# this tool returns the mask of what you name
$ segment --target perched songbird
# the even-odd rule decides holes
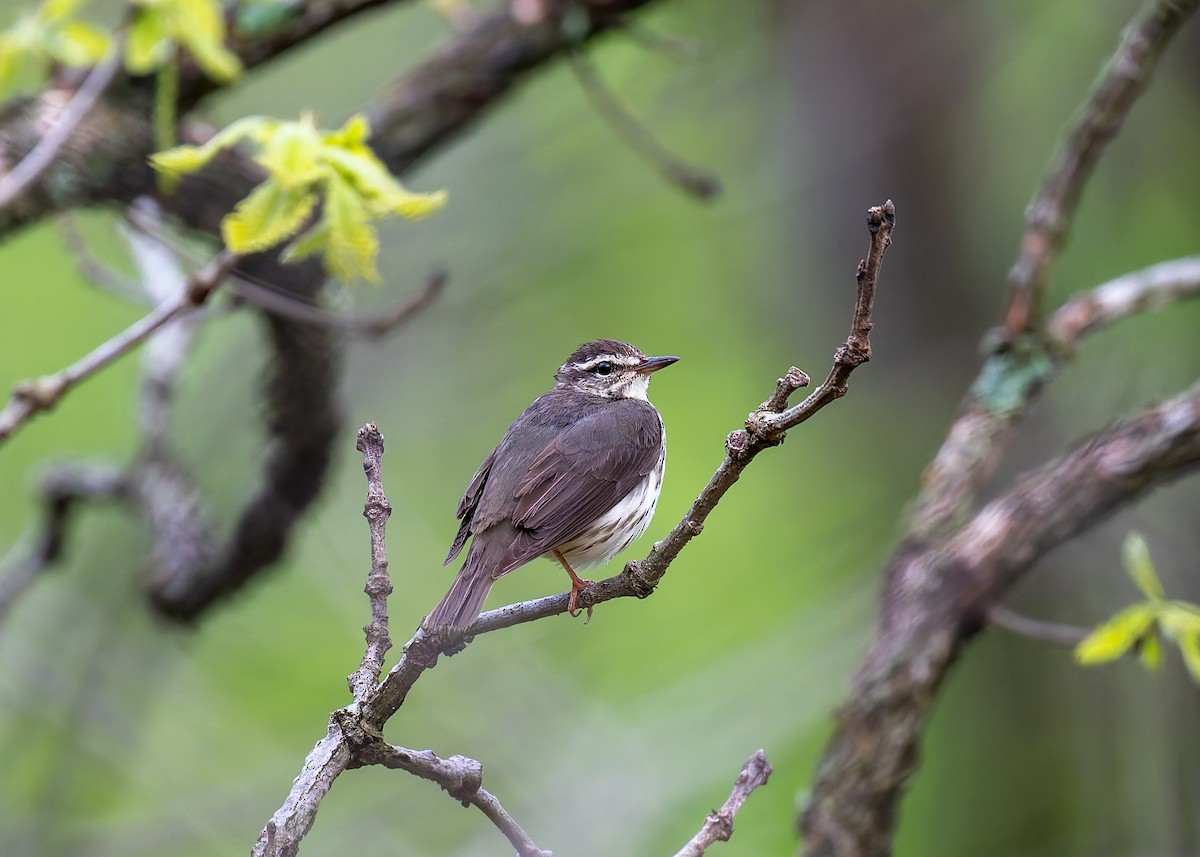
[[[628,343],[600,339],[582,345],[557,369],[555,386],[528,406],[476,472],[456,510],[462,522],[444,564],[452,562],[470,537],[474,537],[464,563],[447,595],[426,619],[426,627],[464,629],[478,617],[494,580],[538,557],[556,558],[571,577],[570,614],[575,615],[575,595],[589,583],[577,577],[575,570],[607,562],[646,530],[655,509],[662,483],[665,458],[665,429],[656,408],[646,399],[650,374],[677,361],[677,357],[648,357]]]

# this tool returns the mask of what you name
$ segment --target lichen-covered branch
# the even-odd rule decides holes
[[[1200,0],[1149,0],[1134,17],[1117,48],[1079,110],[1028,209],[1026,229],[1017,260],[1009,276],[1009,304],[995,346],[961,404],[942,446],[924,473],[922,487],[908,529],[917,538],[937,538],[954,529],[969,515],[980,486],[991,476],[1003,452],[1011,428],[1024,416],[1051,378],[1061,355],[1041,329],[1042,302],[1050,266],[1069,229],[1082,189],[1104,149],[1124,121],[1170,41]]]
[[[1200,466],[1200,385],[1085,442],[1047,466],[1023,477],[1012,490],[990,503],[950,537],[934,544],[911,538],[900,545],[887,566],[882,616],[865,660],[840,711],[836,732],[822,757],[802,824],[810,857],[865,857],[890,853],[901,789],[915,771],[921,734],[943,678],[965,643],[984,624],[991,605],[1031,566],[1053,549],[1155,488]]]

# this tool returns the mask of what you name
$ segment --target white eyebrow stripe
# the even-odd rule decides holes
[[[601,363],[606,361],[620,366],[627,367],[637,365],[641,362],[635,358],[625,356],[609,355],[602,355],[579,363],[574,364],[573,368],[582,371],[589,371]]]

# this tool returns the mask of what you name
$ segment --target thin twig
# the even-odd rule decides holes
[[[570,67],[596,110],[629,146],[652,163],[667,180],[691,195],[700,199],[710,199],[721,193],[721,185],[717,176],[686,163],[660,143],[640,121],[631,115],[605,84],[591,61],[580,50],[572,50],[567,54]]]
[[[654,31],[635,21],[622,19],[618,24],[622,32],[634,42],[649,50],[681,62],[693,62],[701,59],[705,54],[704,46],[698,41],[673,34]]]
[[[85,356],[56,374],[20,383],[14,389],[10,401],[0,414],[0,441],[6,439],[34,414],[53,408],[70,389],[98,372],[143,342],[154,332],[175,318],[202,305],[238,257],[223,251],[207,265],[191,277],[184,294],[163,303],[123,331],[102,344]]]
[[[988,612],[988,620],[993,625],[1030,639],[1066,648],[1074,648],[1089,634],[1091,630],[1072,625],[1043,621],[1021,615],[1001,605],[993,605]]]
[[[891,243],[891,234],[895,224],[895,208],[890,198],[881,206],[871,208],[868,213],[868,228],[872,237],[868,257],[860,261],[856,276],[858,283],[857,297],[850,334],[846,341],[835,353],[834,364],[826,380],[799,404],[785,410],[780,407],[786,404],[786,398],[781,402],[778,394],[765,403],[771,410],[756,411],[747,422],[748,430],[765,435],[776,435],[800,424],[830,402],[845,395],[850,374],[860,365],[870,360],[871,348],[869,338],[876,285],[884,256]],[[790,384],[801,379],[788,377],[779,383]]]
[[[907,529],[911,535],[924,540],[944,536],[969,517],[979,489],[990,478],[1001,458],[1009,432],[1046,387],[1055,368],[1054,341],[1037,333],[1049,269],[1066,235],[1081,192],[1105,146],[1118,129],[1162,55],[1167,44],[1200,0],[1151,0],[1138,11],[1126,29],[1124,37],[1078,111],[1078,117],[1067,132],[1027,210],[1026,229],[1017,260],[1009,274],[1009,301],[997,341],[960,408],[937,454],[924,472],[920,493]]]
[[[1009,342],[1038,325],[1050,267],[1069,230],[1081,193],[1106,145],[1114,138],[1139,95],[1146,89],[1153,70],[1169,42],[1198,3],[1194,0],[1158,0],[1145,3],[1125,31],[1119,46],[1101,72],[1078,116],[1054,155],[1049,168],[1026,211],[1026,226],[1017,260],[1009,274],[1010,294],[1004,320],[1004,334]]]
[[[418,313],[430,305],[443,291],[447,281],[447,273],[438,268],[430,275],[421,291],[397,307],[375,315],[357,317],[341,315],[310,304],[300,302],[290,295],[281,293],[241,276],[231,276],[230,283],[232,291],[245,300],[272,313],[299,321],[357,332],[373,337],[380,337],[391,333],[408,322]]]
[[[313,822],[321,801],[340,772],[370,751],[389,718],[403,705],[409,691],[424,672],[436,665],[441,654],[461,650],[476,634],[566,612],[569,595],[560,594],[483,613],[466,632],[429,634],[420,628],[405,645],[402,656],[378,685],[331,718],[330,729],[309,754],[284,803],[262,829],[252,853],[257,856],[294,853]],[[682,521],[641,561],[630,562],[620,574],[593,584],[579,593],[579,606],[588,607],[620,596],[644,597],[651,593],[685,544],[702,530],[703,521],[757,453],[780,443],[779,432],[763,435],[740,429],[727,439],[727,456]],[[872,252],[858,278],[859,297],[850,339],[869,354],[870,295],[863,296],[863,289],[873,291],[887,243],[877,234],[885,227],[889,234],[893,220],[890,204],[872,210]],[[798,375],[788,372],[789,384],[800,379]],[[780,408],[786,407],[786,397],[777,403]],[[822,405],[837,399],[830,396]]]
[[[683,547],[703,529],[704,521],[754,457],[761,451],[779,444],[786,428],[803,421],[845,393],[848,375],[869,356],[874,291],[896,217],[891,201],[871,209],[867,215],[872,248],[858,270],[856,307],[849,337],[836,353],[829,379],[797,409],[766,415],[756,412],[747,419],[747,428],[734,431],[726,440],[726,457],[686,514],[665,539],[657,543],[644,560],[629,562],[619,574],[593,583],[577,594],[577,606],[586,608],[620,597],[646,597],[653,591]],[[421,628],[406,645],[404,653],[380,685],[379,691],[364,707],[364,715],[373,722],[385,722],[402,704],[419,675],[436,663],[439,654],[457,652],[476,635],[566,612],[570,596],[564,593],[524,602],[485,612],[466,631],[452,632],[441,629],[429,635]],[[800,381],[799,376],[788,373],[784,385]],[[787,402],[774,396],[768,400],[785,409]],[[778,423],[757,421],[789,415]]]
[[[32,550],[19,541],[0,568],[0,624],[16,601],[41,573],[58,560],[62,552],[71,515],[80,501],[123,497],[129,488],[126,474],[118,468],[63,466],[52,471],[44,480],[41,491],[42,509],[41,521],[32,537]]]
[[[759,749],[747,760],[737,778],[730,796],[721,808],[710,813],[700,830],[674,857],[702,857],[708,847],[718,841],[727,841],[732,837],[734,817],[751,793],[758,787],[766,784],[772,771],[764,750]]]
[[[116,47],[111,47],[107,56],[94,66],[61,113],[56,121],[24,158],[9,172],[0,179],[0,209],[5,208],[42,176],[49,166],[53,164],[63,146],[70,138],[82,120],[96,104],[113,79],[121,63],[121,51]]]
[[[363,513],[369,524],[371,549],[371,566],[364,589],[371,606],[371,621],[364,629],[367,644],[360,667],[348,677],[348,685],[355,699],[361,703],[379,682],[385,655],[392,645],[388,630],[387,598],[393,590],[389,575],[386,548],[386,525],[392,510],[384,492],[382,481],[382,458],[384,451],[384,438],[374,423],[368,422],[358,431],[357,448],[363,455],[363,463],[368,485],[367,501]]]
[[[57,218],[56,222],[67,249],[77,270],[87,279],[131,301],[146,301],[146,296],[137,283],[109,267],[99,260],[92,251],[79,227],[78,219],[74,212],[65,212]]]
[[[1063,349],[1073,350],[1084,336],[1133,315],[1161,309],[1177,301],[1200,296],[1200,255],[1163,262],[1119,277],[1073,298],[1053,313],[1046,325],[1047,336]]]
[[[474,806],[481,810],[505,836],[521,857],[552,857],[551,852],[541,850],[506,810],[495,796],[482,787],[482,765],[476,760],[456,755],[443,760],[430,750],[418,751],[374,741],[357,752],[351,767],[374,764],[405,771],[436,783],[464,806]]]

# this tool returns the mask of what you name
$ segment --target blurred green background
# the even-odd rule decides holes
[[[482,759],[486,783],[540,845],[562,855],[671,854],[694,833],[754,748],[766,748],[776,774],[746,805],[723,855],[789,854],[795,847],[794,815],[873,622],[878,575],[921,474],[977,366],[978,340],[998,318],[1026,202],[1063,127],[1136,6],[1131,2],[792,2],[683,0],[656,5],[637,25],[695,42],[695,59],[668,58],[617,34],[591,52],[606,81],[673,150],[720,175],[726,194],[706,205],[684,197],[613,135],[564,65],[539,74],[485,121],[407,179],[414,190],[448,189],[451,204],[428,222],[388,226],[381,264],[385,285],[341,290],[338,308],[360,314],[405,300],[437,264],[450,269],[447,293],[413,325],[383,343],[351,341],[342,393],[348,416],[332,482],[280,568],[189,633],[151,621],[138,592],[149,537],[120,509],[93,508],[81,517],[65,563],[38,581],[0,625],[0,853],[6,856],[244,854],[284,795],[361,657],[368,547],[355,428],[374,419],[387,437],[393,637],[401,643],[450,584],[441,560],[456,528],[452,510],[478,463],[577,343],[603,335],[683,358],[651,390],[670,433],[668,473],[655,524],[625,558],[640,556],[678,520],[721,459],[723,441],[792,363],[821,377],[850,320],[854,266],[866,250],[865,209],[893,197],[899,221],[876,308],[875,360],[855,375],[850,394],[752,466],[649,601],[605,604],[587,627],[563,617],[487,636],[425,676],[386,732],[393,743]],[[1200,854],[1200,696],[1172,654],[1160,676],[1127,664],[1083,671],[1068,655],[994,630],[972,645],[942,692],[901,822],[897,855]],[[1200,250],[1200,27],[1189,23],[1090,185],[1053,283],[1054,301],[1131,269]],[[1089,342],[1022,429],[994,487],[1129,411],[1183,388],[1200,374],[1200,310],[1187,305],[1125,323]],[[290,117],[309,107],[335,126],[449,34],[427,4],[373,13],[270,67],[205,108],[216,124],[252,112]],[[1010,605],[1037,617],[1094,625],[1137,596],[1118,565],[1119,543],[1131,528],[1145,533],[1171,596],[1199,600],[1200,494],[1194,481],[1173,486],[1052,556],[1012,594]],[[50,224],[1,247],[0,386],[58,369],[139,316],[143,309],[83,282]],[[207,325],[182,389],[175,430],[216,508],[231,516],[263,454],[255,377],[266,358],[254,320],[233,314]],[[358,770],[339,778],[302,850],[306,854],[509,854],[491,824],[423,781],[385,770]],[[17,544],[33,520],[35,484],[56,461],[125,459],[135,446],[136,357],[90,381],[0,449],[0,551]],[[540,562],[499,583],[489,605],[563,590],[562,572]],[[103,254],[120,254],[106,213],[84,222]]]

